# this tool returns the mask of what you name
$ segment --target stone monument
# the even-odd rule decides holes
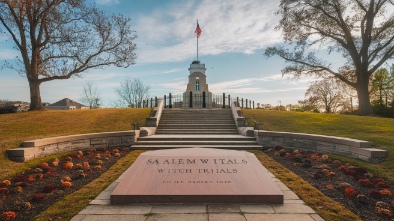
[[[206,70],[205,65],[199,61],[193,61],[190,65],[189,71],[190,73],[188,82],[186,90],[183,94],[183,108],[203,108],[210,107],[212,100],[212,93],[208,89],[208,85],[206,81],[206,73],[205,75]]]
[[[142,153],[131,167],[123,174],[120,182],[111,194],[111,204],[138,203],[248,203],[271,204],[283,204],[283,194],[274,182],[267,169],[263,167],[256,157],[251,153],[244,151],[229,150],[206,148],[183,148],[181,149],[159,150]]]

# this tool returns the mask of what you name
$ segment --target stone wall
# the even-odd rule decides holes
[[[255,131],[255,135],[259,144],[266,147],[270,147],[281,146],[287,148],[320,152],[325,153],[330,153],[342,155],[349,157],[356,158],[371,162],[382,162],[387,156],[387,151],[379,149],[373,148],[370,142],[359,140],[340,137],[328,136],[312,134],[293,133],[285,132],[265,131],[259,130],[261,131]]]
[[[8,157],[13,161],[22,162],[35,158],[57,154],[67,152],[79,150],[83,150],[91,148],[108,147],[117,147],[130,146],[134,144],[139,135],[139,131],[121,131],[117,132],[112,132],[96,133],[75,135],[56,137],[33,140],[29,141],[25,141],[22,148],[18,148],[7,150]]]

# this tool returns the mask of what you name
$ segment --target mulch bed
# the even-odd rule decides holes
[[[393,187],[386,181],[372,174],[363,168],[356,167],[341,161],[329,158],[327,155],[318,153],[294,150],[288,150],[278,146],[274,148],[266,148],[264,152],[281,164],[299,176],[319,190],[327,196],[342,204],[365,221],[392,220],[392,212],[394,208],[394,202],[392,198]]]
[[[23,221],[31,219],[43,211],[58,200],[75,191],[97,178],[106,171],[122,157],[129,153],[129,148],[115,148],[111,149],[101,148],[93,148],[86,151],[82,151],[74,152],[67,156],[60,159],[55,159],[48,162],[44,162],[16,176],[9,180],[0,181],[0,220],[19,220]]]

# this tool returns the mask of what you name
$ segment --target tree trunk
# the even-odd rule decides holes
[[[375,115],[375,114],[372,109],[371,103],[370,102],[370,98],[368,88],[368,80],[360,80],[358,84],[356,90],[357,88],[358,99],[359,107],[358,111],[359,115]]]
[[[35,110],[41,110],[43,109],[41,100],[40,89],[40,82],[33,80],[31,80],[29,79],[30,95],[30,111]]]

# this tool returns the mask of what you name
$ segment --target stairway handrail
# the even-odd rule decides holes
[[[254,122],[254,128],[255,130],[257,126],[257,128],[258,132],[260,128],[260,125],[263,125],[261,123],[252,118],[244,118],[245,124],[246,125],[248,125],[248,120],[250,120]]]
[[[149,117],[147,118],[145,117],[143,118],[141,118],[135,121],[131,124],[131,126],[134,131],[134,132],[138,129],[136,128],[140,129],[139,123],[142,123],[140,122],[145,121],[145,125],[148,118],[149,119]]]

